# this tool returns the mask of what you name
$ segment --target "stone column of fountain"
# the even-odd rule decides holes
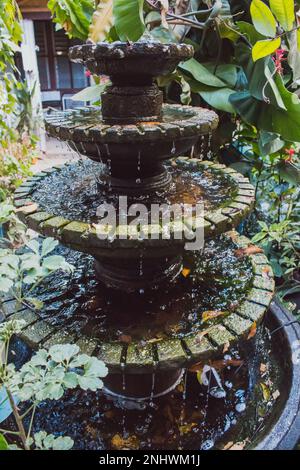
[[[218,125],[218,117],[213,111],[185,106],[162,104],[162,94],[155,82],[155,76],[171,73],[179,62],[193,57],[193,47],[182,44],[162,44],[141,41],[137,43],[89,44],[70,48],[70,60],[84,64],[93,74],[110,75],[111,84],[101,96],[102,108],[88,107],[73,111],[47,113],[46,128],[51,136],[67,141],[72,148],[98,163],[91,168],[85,162],[84,173],[80,163],[49,170],[33,177],[17,190],[15,201],[22,219],[35,231],[58,238],[67,247],[92,255],[96,261],[96,273],[100,281],[98,295],[106,295],[111,299],[120,298],[120,310],[103,311],[111,320],[106,338],[97,336],[97,327],[73,334],[69,319],[56,330],[47,319],[36,316],[23,332],[23,337],[33,345],[49,345],[60,341],[75,340],[81,348],[98,355],[107,363],[111,372],[107,384],[111,391],[129,396],[142,398],[164,393],[177,382],[182,370],[190,364],[217,355],[229,344],[245,336],[255,322],[259,322],[271,301],[274,286],[272,273],[263,254],[246,254],[249,240],[230,230],[219,243],[218,235],[234,228],[251,210],[254,200],[254,191],[248,180],[234,170],[218,164],[179,156],[188,152],[200,136],[210,134]],[[103,203],[112,205],[118,211],[118,196],[128,196],[130,203],[144,202],[150,214],[151,203],[204,204],[205,212],[201,216],[192,210],[187,218],[168,222],[169,240],[163,237],[166,226],[152,223],[150,218],[133,233],[128,223],[120,223],[110,237],[98,236],[110,232],[111,227],[99,228],[96,208]],[[202,310],[198,308],[206,291],[202,284],[207,276],[208,289],[230,275],[239,277],[228,290],[221,317],[205,324]],[[203,229],[206,239],[211,240],[206,256],[199,251],[189,255],[189,269],[185,268],[185,245],[188,238],[199,228]],[[125,342],[117,336],[127,300],[134,309],[128,315],[132,333]],[[169,333],[160,334],[151,316],[164,311],[163,327],[174,321]],[[213,264],[222,258],[222,249],[232,269],[219,274]],[[88,185],[97,178],[96,190],[90,191]],[[206,310],[215,311],[214,298]],[[210,275],[202,274],[206,268]],[[146,290],[147,296],[141,300]],[[173,159],[171,164],[164,162]]]

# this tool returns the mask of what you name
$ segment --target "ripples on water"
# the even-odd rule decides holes
[[[111,203],[118,209],[118,196],[109,192],[99,191],[97,182],[107,182],[108,176],[108,171],[105,165],[87,160],[81,160],[63,168],[63,169],[44,178],[38,183],[32,197],[38,203],[40,208],[48,212],[74,220],[80,220],[88,222],[96,222],[96,211],[100,204]],[[233,198],[236,189],[225,176],[209,170],[200,170],[193,166],[178,163],[178,166],[166,165],[168,169],[172,174],[173,181],[169,190],[164,193],[153,195],[149,198],[143,196],[139,197],[135,196],[132,202],[128,197],[128,203],[143,203],[150,209],[151,204],[189,204],[204,203],[205,210],[211,210],[223,205]]]

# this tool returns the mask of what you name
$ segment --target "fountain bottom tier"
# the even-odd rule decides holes
[[[119,393],[123,375],[135,377],[139,374],[148,374],[140,388],[136,379],[136,395],[141,398],[151,395],[150,374],[162,372],[166,380],[158,394],[172,387],[178,377],[178,370],[198,361],[210,358],[218,354],[231,344],[248,335],[253,325],[259,323],[273,296],[274,283],[272,273],[265,256],[261,254],[247,254],[249,240],[232,231],[219,239],[207,241],[203,253],[186,253],[183,259],[183,269],[173,282],[166,282],[161,285],[131,293],[115,290],[96,280],[92,257],[61,247],[57,248],[75,268],[73,275],[65,274],[55,274],[30,293],[43,302],[43,308],[38,312],[25,309],[13,314],[15,306],[13,301],[7,300],[4,305],[8,318],[22,318],[26,321],[20,336],[34,348],[45,347],[61,343],[77,343],[82,351],[99,356],[107,365],[111,373],[119,376],[111,381],[112,390]]]

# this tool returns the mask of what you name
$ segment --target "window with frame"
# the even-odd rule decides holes
[[[56,31],[51,21],[34,21],[35,38],[36,44],[38,48],[37,53],[37,57],[41,89],[43,91],[59,90],[63,92],[73,92],[88,86],[88,79],[85,74],[85,69],[81,64],[73,63],[68,59],[68,48],[81,42],[78,40],[69,39],[63,30]]]

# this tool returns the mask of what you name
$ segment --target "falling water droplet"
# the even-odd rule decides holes
[[[171,155],[175,155],[176,151],[176,148],[175,143],[173,140],[173,145],[171,151]]]
[[[139,275],[142,276],[143,276],[143,254],[141,251],[140,255],[139,268]]]
[[[96,144],[97,153],[100,161],[102,162],[102,160],[100,148],[98,144]]]

